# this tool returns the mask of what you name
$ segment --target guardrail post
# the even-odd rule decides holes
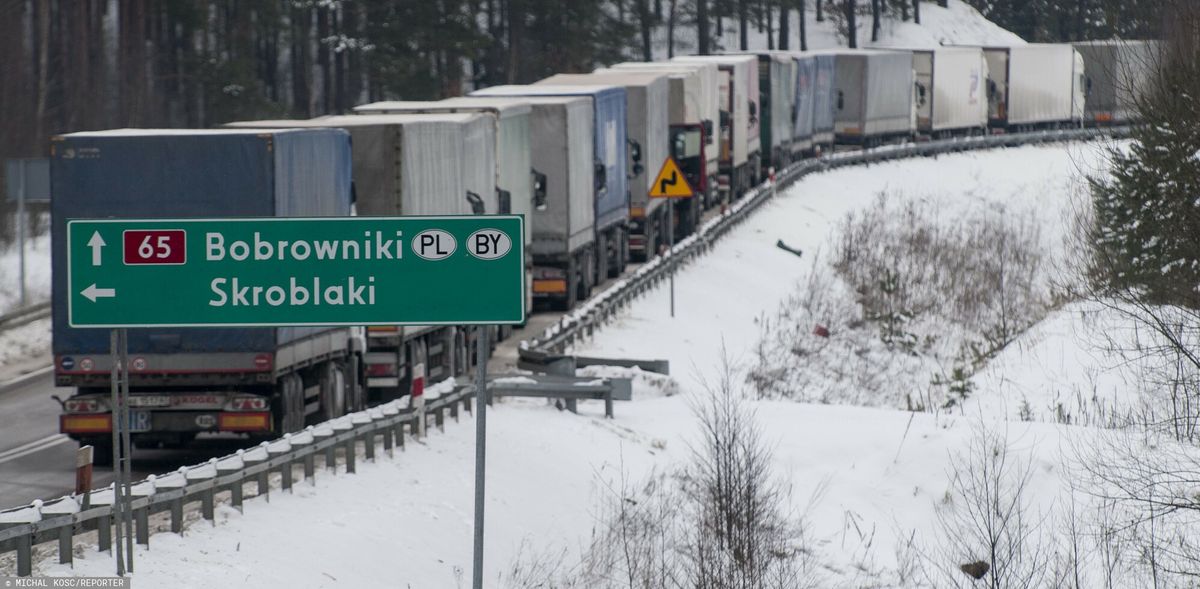
[[[183,523],[183,497],[178,497],[170,501],[171,527],[171,532],[178,534],[182,533]]]
[[[454,402],[449,405],[451,416],[457,424],[459,421],[459,410],[458,403]]]
[[[394,428],[390,426],[384,426],[380,432],[382,436],[384,449],[390,458],[394,456],[393,443],[393,436]]]
[[[365,458],[371,462],[375,462],[375,435],[374,426],[369,426],[371,429],[364,434],[364,440]]]
[[[356,447],[355,443],[356,437],[352,436],[344,443],[345,461],[346,473],[356,473]]]
[[[31,576],[32,572],[32,534],[28,534],[20,536],[16,539],[17,549],[17,575],[23,577]]]
[[[281,478],[281,490],[292,492],[293,481],[292,462],[289,458],[279,467]],[[291,433],[284,433],[282,447],[274,448],[268,444],[267,449],[269,459],[273,459],[274,457],[290,453],[293,449],[290,441],[291,437]]]
[[[611,386],[606,392],[604,397],[605,405],[605,412],[606,418],[612,419],[614,417],[613,398],[613,392]]]
[[[444,432],[444,406],[439,406],[435,412],[435,423],[438,428],[440,432]]]
[[[243,511],[243,491],[244,479],[240,474],[244,467],[244,462],[242,458],[245,450],[239,449],[236,454],[236,463],[227,465],[227,468],[222,468],[218,462],[218,476],[234,476],[235,478],[229,485],[232,506],[240,511]]]
[[[112,537],[112,526],[111,515],[103,515],[97,519],[98,543],[98,551],[105,552],[111,549]],[[111,506],[109,513],[112,514]]]
[[[70,564],[73,560],[73,525],[64,525],[59,528],[58,537],[59,564]]]
[[[135,539],[137,544],[149,547],[149,528],[148,524],[149,506],[134,510],[135,530]]]

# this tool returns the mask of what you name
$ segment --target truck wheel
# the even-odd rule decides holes
[[[602,282],[607,274],[607,269],[609,265],[608,236],[606,232],[601,232],[596,235],[595,255],[593,263],[593,271],[591,275],[592,284],[598,284]]]
[[[577,301],[577,290],[575,286],[578,283],[577,270],[578,265],[575,257],[571,257],[568,262],[565,276],[566,280],[566,292],[561,300],[562,310],[567,311],[573,309]]]
[[[629,250],[629,233],[628,229],[620,229],[617,233],[617,245],[616,243],[617,256],[616,273],[612,276],[616,277],[619,276],[625,272],[630,257]]]
[[[337,387],[336,366],[331,362],[327,362],[319,368],[319,380],[322,420],[325,421],[339,417],[345,414],[346,401],[344,390]]]
[[[578,285],[577,300],[586,300],[591,294],[593,285],[594,271],[593,265],[596,258],[593,256],[585,256],[583,263],[583,267]]]
[[[303,429],[305,421],[304,409],[303,384],[298,375],[288,374],[282,378],[279,385],[280,393],[277,397],[275,407],[275,416],[278,434],[291,433]]]

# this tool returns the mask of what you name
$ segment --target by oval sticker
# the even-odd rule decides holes
[[[483,260],[494,260],[502,257],[510,251],[512,245],[511,238],[504,232],[494,229],[482,229],[475,232],[468,237],[468,252],[473,256]]]
[[[421,258],[433,261],[439,260],[449,257],[456,250],[456,240],[450,233],[437,229],[430,229],[418,233],[411,242],[412,250]]]

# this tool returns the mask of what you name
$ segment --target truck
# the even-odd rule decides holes
[[[1140,92],[1149,84],[1159,61],[1157,41],[1131,40],[1078,41],[1072,44],[1083,58],[1085,73],[1084,87],[1085,99],[1085,120],[1091,124],[1103,126],[1128,124],[1136,119],[1136,102]]]
[[[690,63],[708,63],[717,65],[719,70],[718,83],[721,114],[720,127],[721,145],[718,180],[722,201],[727,203],[749,190],[761,175],[762,162],[760,134],[758,79],[756,75],[757,67],[757,57],[750,55],[721,55],[717,56],[676,56],[671,62]]]
[[[988,72],[987,91],[989,110],[989,126],[999,131],[1010,130],[1016,131],[1067,126],[1077,126],[1083,122],[1086,83],[1083,56],[1069,44],[1027,44],[1008,47],[983,47]]]
[[[814,62],[814,80],[812,150],[814,154],[818,155],[825,150],[832,152],[835,141],[834,107],[836,102],[836,89],[835,85],[836,71],[836,56],[828,54],[810,55]]]
[[[505,85],[486,88],[473,92],[471,96],[582,96],[588,99],[593,113],[592,139],[595,159],[594,190],[594,218],[593,259],[586,261],[583,270],[584,282],[577,298],[588,298],[593,287],[603,281],[605,276],[619,276],[624,270],[629,259],[630,207],[628,155],[626,90],[622,87],[611,85]]]
[[[440,114],[352,115],[326,116],[305,120],[269,120],[228,123],[230,128],[326,128],[347,131],[353,144],[353,171],[356,215],[365,216],[443,215],[495,214],[501,210],[495,187],[495,127],[489,116],[471,113]],[[474,327],[436,325],[432,326],[371,326],[366,329],[364,364],[367,397],[376,402],[422,393],[424,384],[468,373],[474,364],[473,346],[479,341]]]
[[[630,201],[629,248],[631,259],[645,261],[655,256],[660,245],[667,243],[667,207],[662,199],[651,199],[648,195],[658,169],[667,160],[669,128],[668,118],[669,80],[662,72],[624,72],[610,73],[572,74],[557,74],[536,83],[554,85],[611,85],[623,87],[626,91],[627,109],[627,135],[629,142],[629,185]],[[675,212],[688,213],[673,226],[694,226],[699,220],[698,208],[680,209]],[[650,166],[649,174],[644,168]]]
[[[535,209],[544,206],[546,175],[533,168],[531,164],[530,122],[532,107],[521,99],[457,97],[439,101],[382,101],[354,107],[357,114],[402,114],[477,113],[489,116],[494,126],[496,175],[495,180],[498,209],[501,214],[518,214],[530,220]],[[531,249],[532,232],[525,232],[526,284],[531,284],[533,267]],[[511,333],[511,326],[501,326],[498,334],[502,340]],[[526,302],[526,308],[532,308],[532,291]]]
[[[545,172],[545,197],[540,206],[534,208],[527,226],[532,237],[533,277],[531,288],[534,300],[570,310],[581,296],[589,279],[586,270],[595,256],[594,196],[598,177],[603,178],[604,170],[595,167],[593,132],[594,119],[591,100],[580,96],[532,96],[519,98],[531,107],[530,124],[531,166]]]
[[[986,131],[988,120],[988,103],[984,90],[988,70],[982,49],[966,47],[944,47],[935,49],[912,49],[916,94],[917,132],[935,138],[957,135],[981,134]]]
[[[795,157],[792,151],[801,149],[794,146],[794,115],[796,104],[796,87],[798,72],[798,64],[794,53],[785,51],[765,50],[748,53],[757,59],[756,75],[759,97],[760,121],[760,150],[769,166],[783,170]]]
[[[652,71],[666,73],[669,77],[669,114],[671,154],[682,169],[691,187],[697,192],[698,208],[709,209],[717,202],[718,162],[720,143],[717,125],[720,119],[720,109],[717,84],[718,68],[715,64],[668,62],[622,62],[606,68],[596,69],[597,73],[612,71]],[[683,207],[694,206],[690,200]]]
[[[112,361],[109,330],[68,327],[67,220],[109,217],[133,218],[346,216],[351,210],[351,151],[349,134],[338,130],[178,130],[132,129],[59,135],[51,139],[52,227],[52,343],[55,385],[75,389],[61,404],[60,431],[78,442],[93,446],[96,464],[111,464],[113,456],[110,394]],[[200,434],[225,433],[264,439],[303,428],[305,423],[332,418],[365,406],[359,368],[365,344],[361,329],[342,327],[288,327],[282,328],[161,328],[128,330],[130,433],[136,447],[185,445]]]
[[[911,52],[896,50],[832,50],[835,60],[835,139],[837,143],[858,145],[872,147],[892,139],[910,139],[915,132],[914,83]]]

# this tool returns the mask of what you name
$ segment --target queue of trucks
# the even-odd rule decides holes
[[[1146,61],[1152,45],[1030,45],[1007,47],[945,47],[911,50],[772,51],[685,57],[650,63],[621,62],[589,73],[556,74],[533,84],[490,87],[441,101],[387,101],[361,105],[353,114],[301,120],[240,121],[212,130],[123,130],[65,134],[51,141],[55,384],[76,389],[63,403],[61,432],[96,447],[98,463],[111,458],[110,362],[107,332],[67,327],[64,235],[67,220],[104,217],[133,218],[454,215],[520,214],[526,218],[526,279],[529,302],[568,311],[607,278],[621,275],[628,263],[652,259],[667,242],[695,232],[705,211],[730,203],[780,168],[840,147],[870,147],[888,141],[1127,121],[1137,65]],[[266,439],[382,401],[422,393],[426,384],[466,374],[472,368],[481,328],[507,338],[507,327],[423,326],[138,329],[129,331],[131,430],[137,447],[185,445],[198,435],[224,432]],[[648,196],[657,172],[669,156],[677,163],[696,196],[669,208]]]

